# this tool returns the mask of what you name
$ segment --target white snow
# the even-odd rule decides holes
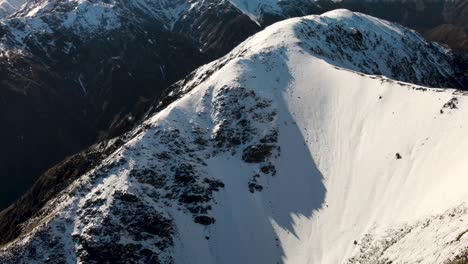
[[[264,181],[264,191],[251,195],[245,188],[251,168],[238,159],[227,157],[209,161],[211,174],[226,183],[226,189],[219,194],[214,212],[217,222],[213,228],[208,228],[211,238],[208,242],[186,238],[182,231],[176,263],[189,263],[194,259],[198,263],[345,263],[348,258],[358,255],[365,238],[373,237],[375,248],[384,239],[396,239],[390,230],[411,226],[411,231],[386,249],[377,249],[369,254],[369,259],[361,259],[359,263],[375,263],[371,258],[383,252],[383,257],[396,263],[439,263],[450,258],[468,244],[468,236],[462,236],[459,243],[448,244],[450,240],[468,229],[466,206],[468,199],[468,181],[467,177],[468,141],[464,140],[468,127],[465,119],[468,114],[467,97],[452,90],[428,89],[422,92],[421,87],[397,82],[380,77],[358,75],[354,72],[335,68],[297,47],[298,40],[291,34],[278,37],[279,28],[287,31],[288,23],[298,23],[292,20],[271,27],[242,45],[250,51],[240,59],[231,61],[192,93],[176,103],[170,111],[196,112],[198,95],[205,89],[216,89],[225,85],[246,87],[275,101],[279,114],[281,156],[277,163],[278,175]],[[458,109],[440,111],[444,104],[455,97],[459,100]],[[458,217],[450,217],[446,210],[460,210]],[[329,17],[339,16],[341,11],[325,15]],[[396,160],[396,152],[403,157]],[[280,238],[277,247],[275,237]]]
[[[125,156],[128,162],[111,170],[98,183],[92,183],[85,175],[68,189],[84,186],[91,191],[80,191],[71,198],[64,194],[50,204],[55,207],[49,221],[50,226],[63,222],[76,233],[99,223],[99,215],[95,223],[85,223],[73,212],[86,201],[104,197],[107,202],[98,208],[105,216],[111,207],[115,190],[127,190],[144,197],[151,206],[171,216],[177,229],[174,248],[162,253],[173,256],[175,263],[376,263],[383,261],[394,263],[443,263],[468,246],[468,235],[463,235],[468,229],[468,164],[468,122],[468,96],[462,92],[451,89],[434,89],[396,81],[380,76],[366,75],[341,67],[350,65],[317,56],[301,44],[308,41],[295,31],[304,22],[321,20],[316,16],[303,19],[293,19],[273,25],[245,42],[225,57],[201,68],[183,90],[186,95],[146,121],[151,128],[138,134],[108,158],[103,165]],[[263,175],[258,179],[264,190],[251,193],[248,186],[253,174],[259,172],[259,165],[242,161],[242,152],[202,156],[206,166],[201,177],[219,179],[226,186],[215,194],[215,203],[209,214],[217,221],[207,226],[194,224],[191,214],[177,208],[177,202],[162,205],[145,191],[148,186],[131,180],[128,173],[132,168],[143,167],[152,162],[151,154],[167,149],[154,138],[156,131],[180,130],[181,137],[190,137],[192,129],[197,126],[208,136],[214,137],[227,117],[223,111],[235,105],[218,106],[226,91],[236,91],[242,88],[254,92],[255,96],[272,104],[264,109],[274,109],[275,115],[268,124],[252,120],[257,138],[239,146],[240,150],[258,141],[272,129],[278,130],[279,156],[273,158],[277,175]],[[323,17],[347,20],[348,11],[329,12]],[[243,97],[236,103],[248,109],[256,105],[251,99]],[[382,23],[381,28],[399,35],[398,29]],[[443,106],[457,97],[456,109]],[[258,105],[258,116],[269,113]],[[69,253],[73,256],[72,245],[68,245]],[[211,75],[206,74],[220,65]],[[73,215],[68,220],[63,214]],[[64,240],[71,242],[65,235]]]

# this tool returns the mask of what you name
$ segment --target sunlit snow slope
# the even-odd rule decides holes
[[[76,181],[26,225],[22,237],[0,250],[0,262],[40,263],[45,259],[54,263],[73,262],[99,263],[105,261],[151,263],[276,263],[444,263],[464,253],[468,246],[468,164],[468,122],[468,96],[457,90],[427,88],[374,75],[366,75],[342,67],[359,70],[359,66],[326,56],[326,42],[315,43],[307,30],[334,18],[341,21],[344,32],[354,32],[356,21],[367,21],[392,36],[399,33],[396,27],[343,9],[322,15],[289,20],[274,25],[248,40],[224,58],[202,67],[180,87],[179,94],[186,94],[161,112],[151,117],[128,137],[126,144],[108,157],[102,164]],[[387,51],[397,53],[402,48],[399,43],[389,45]],[[427,60],[427,70],[437,70],[437,64]],[[369,48],[367,53],[371,59],[376,48]],[[383,74],[392,76],[392,71],[382,68]],[[316,55],[318,44],[325,55]],[[358,51],[344,48],[348,55]]]

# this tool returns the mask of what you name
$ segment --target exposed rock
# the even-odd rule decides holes
[[[259,163],[264,161],[271,156],[274,148],[274,146],[265,144],[259,144],[257,145],[253,145],[246,148],[243,152],[242,158],[245,162],[250,163]]]

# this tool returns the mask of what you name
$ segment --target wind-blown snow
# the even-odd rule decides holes
[[[84,263],[96,248],[104,252],[108,246],[115,252],[142,255],[134,260],[143,263],[153,257],[164,263],[172,259],[174,263],[384,263],[442,263],[462,253],[468,247],[468,182],[467,175],[468,145],[467,135],[468,97],[463,91],[429,88],[355,71],[371,72],[375,66],[365,65],[381,54],[395,53],[393,60],[398,61],[424,42],[415,35],[403,40],[397,36],[410,34],[400,27],[344,10],[339,10],[322,15],[289,20],[273,25],[245,42],[225,57],[201,68],[179,90],[185,95],[149,119],[131,134],[125,145],[112,154],[99,166],[78,180],[51,203],[38,217],[45,220],[31,220],[32,231],[0,250],[0,260],[39,263],[45,258]],[[390,67],[377,66],[383,75],[422,82],[435,73],[444,76],[443,68],[433,56],[443,53],[443,49],[436,48],[429,57],[416,57],[415,65],[426,65],[424,69],[416,68],[413,73],[395,71]],[[342,42],[318,42],[310,35],[312,31],[325,39],[327,24],[330,30],[337,27],[329,20],[338,20],[345,41],[357,37],[356,43],[372,43],[376,40],[370,32],[377,29],[382,33],[381,42],[387,49],[369,46],[363,52],[360,47],[340,47],[343,54],[330,55]],[[144,224],[148,221],[161,229],[155,231]]]

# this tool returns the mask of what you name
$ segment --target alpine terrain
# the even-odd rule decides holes
[[[125,1],[77,1],[37,0],[21,4],[19,9],[0,20],[0,121],[5,128],[0,131],[2,146],[0,153],[0,208],[4,208],[31,186],[38,175],[70,154],[75,153],[101,139],[116,137],[132,128],[134,123],[140,121],[152,101],[157,99],[164,89],[201,65],[226,53],[243,40],[258,30],[259,26],[233,6],[215,1],[208,2],[198,1],[191,5],[185,1],[157,1],[147,0]],[[4,4],[15,4],[10,0]]]
[[[468,144],[467,136],[468,93],[449,87],[463,87],[466,83],[462,71],[454,66],[455,54],[440,45],[427,42],[416,32],[395,24],[366,15],[341,9],[323,14],[290,19],[275,24],[248,39],[221,59],[202,66],[169,88],[147,114],[146,120],[124,135],[98,144],[64,161],[44,174],[28,193],[12,206],[0,214],[0,263],[362,263],[466,263],[468,254]]]
[[[455,49],[464,52],[468,52],[468,2],[465,0],[285,0],[231,0],[231,2],[242,10],[252,18],[262,24],[267,24],[273,21],[287,17],[299,16],[309,14],[318,14],[338,8],[346,8],[355,11],[363,12],[381,18],[400,23],[418,31],[431,40],[446,44]]]
[[[164,98],[163,93],[171,85],[202,65],[226,54],[243,41],[272,23],[291,17],[322,13],[338,8],[344,8],[369,14],[408,26],[424,34],[427,38],[444,43],[459,51],[466,51],[467,0],[445,1],[422,0],[413,1],[374,0],[370,1],[294,0],[121,0],[33,0],[0,0],[0,121],[6,129],[0,130],[1,143],[0,158],[0,208],[7,207],[31,186],[40,174],[72,154],[80,151],[94,143],[121,135],[140,123],[151,106]],[[466,89],[467,73],[467,56],[451,54],[447,56],[440,55],[441,63],[447,71],[440,83],[449,82],[452,88]],[[426,80],[419,78],[419,84],[441,86],[433,80],[439,78],[437,74]],[[371,73],[379,74],[380,69],[370,66]],[[407,76],[399,80],[410,81]],[[393,68],[401,64],[395,62]]]

